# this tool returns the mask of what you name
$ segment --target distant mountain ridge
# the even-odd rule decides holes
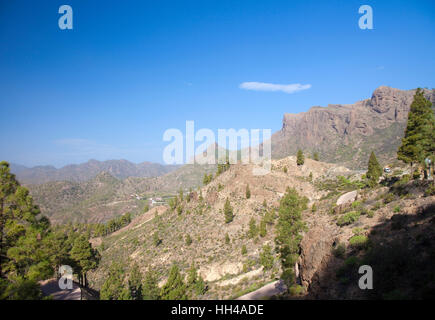
[[[126,160],[110,160],[106,161],[90,160],[84,163],[76,165],[68,165],[58,169],[53,166],[38,166],[30,168],[21,165],[11,164],[11,170],[17,177],[19,181],[25,184],[39,184],[54,181],[64,181],[83,182],[92,179],[102,172],[106,172],[119,179],[124,179],[130,177],[138,177],[142,178],[149,177],[156,177],[176,170],[180,166],[170,165],[164,165],[156,163],[144,162],[136,164]]]
[[[371,98],[351,104],[331,104],[326,107],[313,106],[309,111],[296,114],[284,114],[282,129],[272,135],[272,158],[281,158],[291,155],[295,155],[298,149],[302,149],[306,155],[311,155],[317,151],[322,161],[341,164],[350,168],[357,169],[366,168],[369,155],[372,149],[381,161],[386,162],[395,160],[397,149],[404,134],[408,113],[416,90],[403,90],[382,86],[374,91]],[[424,89],[424,94],[426,99],[435,104],[435,90]]]

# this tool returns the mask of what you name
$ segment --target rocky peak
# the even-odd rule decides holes
[[[284,114],[282,129],[272,136],[272,151],[273,157],[278,158],[296,154],[297,150],[301,149],[308,153],[317,152],[321,153],[321,159],[330,162],[340,163],[355,168],[365,167],[368,157],[370,148],[380,152],[382,161],[392,159],[403,135],[408,113],[416,90],[402,90],[380,85],[373,93],[372,97],[352,104],[330,104],[326,107],[314,106],[306,112],[295,114]],[[433,103],[435,102],[435,90],[424,89],[425,97]]]

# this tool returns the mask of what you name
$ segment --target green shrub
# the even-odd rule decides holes
[[[408,174],[406,174],[402,176],[398,183],[398,184],[402,185],[408,183],[410,180],[411,176]]]
[[[178,216],[179,215],[181,215],[183,211],[183,207],[182,206],[178,206],[177,209]]]
[[[380,209],[382,205],[380,202],[376,202],[374,206],[373,205],[373,210],[375,210],[375,211]]]
[[[188,247],[190,244],[192,244],[192,239],[189,233],[186,237],[185,242]]]
[[[364,249],[368,247],[369,241],[368,237],[364,235],[355,235],[349,239],[349,244],[353,247],[357,249]]]
[[[248,254],[247,253],[247,250],[246,245],[243,245],[241,250],[241,254],[244,255]]]
[[[337,246],[333,251],[334,256],[338,258],[342,258],[344,257],[346,252],[346,248],[344,244],[341,243],[337,245]]]
[[[230,243],[230,238],[228,234],[229,233],[226,233],[225,238],[225,243],[228,244]]]
[[[397,171],[396,169],[393,173],[393,176],[401,176],[403,173],[403,171],[399,169]]]
[[[395,213],[399,213],[401,209],[399,205],[396,205],[393,210]]]
[[[160,245],[162,241],[159,236],[158,233],[159,232],[154,232],[153,237],[153,242],[155,246],[156,246]]]
[[[363,233],[364,231],[362,228],[358,227],[357,228],[353,228],[352,231],[354,235],[359,235]]]
[[[246,187],[245,196],[246,194],[246,199],[249,199],[251,196],[251,192],[248,184]]]
[[[351,224],[357,221],[358,221],[359,217],[360,217],[360,213],[356,211],[352,211],[345,214],[338,219],[337,224],[338,226],[342,226]]]
[[[421,175],[419,170],[416,170],[414,171],[412,176],[414,180],[420,179]]]
[[[289,290],[290,295],[293,296],[299,296],[303,294],[304,292],[304,287],[300,285],[298,285],[294,284],[296,285],[291,286]]]
[[[384,199],[383,200],[385,204],[389,203],[395,200],[395,195],[392,193],[387,193],[384,197]]]
[[[428,187],[425,191],[425,196],[431,196],[435,195],[435,185],[432,185]]]
[[[375,211],[371,210],[370,209],[367,213],[367,217],[369,218],[373,218],[374,216]]]
[[[359,209],[359,211],[361,215],[365,215],[368,214],[368,209],[367,208],[363,208],[363,207]]]
[[[355,256],[351,256],[347,258],[344,263],[346,267],[355,267],[359,265],[360,264],[359,259]]]
[[[354,201],[351,205],[354,209],[361,206],[362,205],[361,201]]]

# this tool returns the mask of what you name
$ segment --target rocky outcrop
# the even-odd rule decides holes
[[[318,152],[322,161],[340,163],[352,168],[365,168],[369,155],[372,150],[378,151],[380,160],[389,160],[393,158],[403,135],[408,113],[416,90],[402,90],[381,86],[374,91],[371,98],[348,105],[335,104],[324,107],[315,106],[306,112],[295,114],[284,114],[282,129],[272,136],[272,153],[274,158],[279,158],[290,155],[296,154],[297,150],[301,149],[308,153]],[[435,90],[425,90],[425,97],[433,103],[435,102]]]
[[[332,249],[336,240],[336,236],[340,229],[335,225],[328,222],[328,218],[324,216],[317,218],[313,225],[309,226],[309,231],[305,234],[301,243],[301,254],[298,262],[299,266],[299,275],[300,283],[306,288],[310,288],[310,286],[319,282],[318,275],[328,270],[329,263],[333,260]]]

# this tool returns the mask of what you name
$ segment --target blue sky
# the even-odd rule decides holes
[[[421,87],[435,87],[435,1],[273,1],[207,1],[0,1],[0,159],[31,166],[49,164],[60,166],[71,163],[80,163],[92,158],[100,160],[124,158],[134,162],[149,161],[162,162],[163,134],[168,127],[184,130],[186,120],[194,120],[196,128],[209,128],[217,132],[217,128],[271,128],[273,132],[280,129],[283,114],[307,111],[311,106],[332,103],[350,103],[370,97],[376,87],[386,85],[402,89]],[[308,86],[297,92],[245,90],[239,86],[245,82],[262,82],[270,84],[298,84]],[[359,8],[363,3],[373,7],[374,30],[362,30],[358,28]],[[58,7],[68,3],[73,9],[73,30],[60,30],[58,26]]]

